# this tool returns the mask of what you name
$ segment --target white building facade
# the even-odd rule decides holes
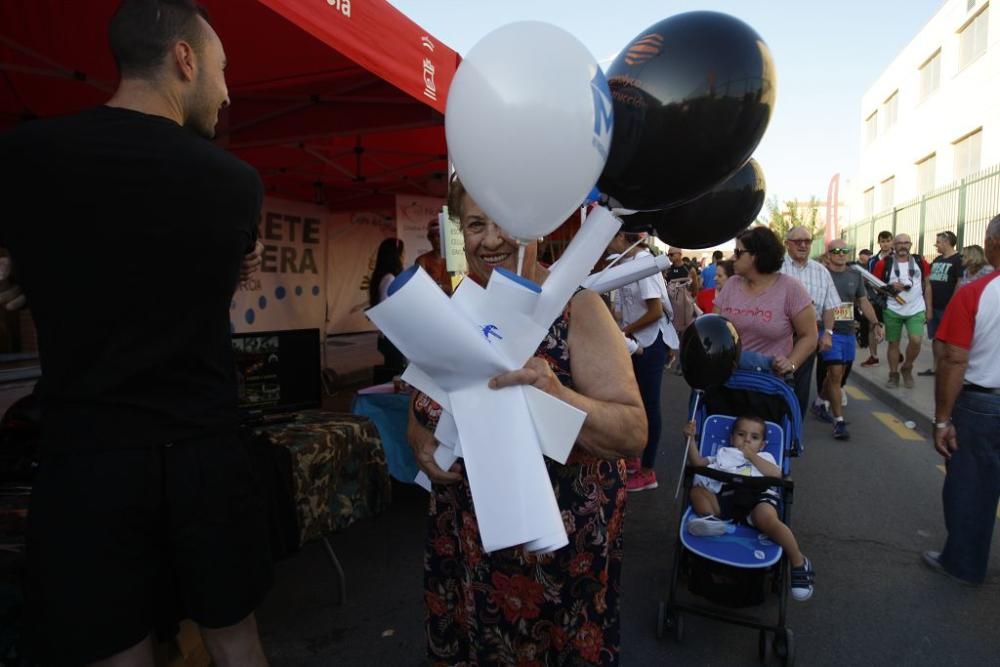
[[[978,195],[973,186],[995,168],[1000,169],[1000,6],[991,8],[989,0],[948,0],[863,95],[860,113],[861,141],[860,166],[851,209],[859,245],[869,245],[878,225],[888,229],[888,212],[896,232],[927,233],[967,226],[967,243],[981,243],[980,218],[990,215],[990,207],[1000,206],[1000,196]],[[997,181],[987,189],[1000,190],[1000,173],[993,181]],[[924,247],[933,247],[932,238]]]

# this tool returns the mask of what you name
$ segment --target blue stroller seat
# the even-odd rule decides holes
[[[790,527],[794,485],[790,477],[790,461],[803,453],[801,414],[794,392],[785,382],[770,373],[736,370],[724,386],[707,389],[697,402],[693,417],[698,427],[700,453],[704,456],[714,455],[720,447],[729,446],[732,427],[740,415],[753,414],[766,420],[765,451],[771,454],[782,473],[782,478],[751,477],[688,465],[684,471],[685,500],[681,506],[668,598],[660,602],[657,621],[657,637],[669,630],[679,642],[683,636],[683,613],[689,613],[758,630],[758,654],[763,661],[770,647],[787,667],[794,662],[793,632],[785,625],[789,583],[789,563],[781,547],[751,526],[734,523],[725,535],[699,537],[688,532],[687,525],[696,516],[687,500],[695,475],[703,475],[734,486],[751,489],[777,488],[780,496],[778,512],[784,523]],[[777,597],[777,622],[767,622],[767,608],[758,615],[747,614],[742,609],[764,605],[769,591]],[[679,584],[684,579],[692,596],[682,595]]]
[[[718,536],[701,537],[693,535],[687,530],[687,523],[698,515],[688,506],[680,523],[680,539],[685,548],[698,555],[716,562],[746,568],[757,568],[768,567],[777,563],[783,552],[780,546],[752,527],[737,522],[732,525],[733,532]],[[730,436],[736,417],[724,415],[711,415],[703,423],[699,451],[704,456],[714,456],[719,447],[729,446]],[[772,422],[767,422],[766,443],[764,451],[769,452],[786,475],[788,471],[784,456],[784,435],[781,427]]]

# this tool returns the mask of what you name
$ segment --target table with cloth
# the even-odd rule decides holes
[[[291,421],[254,427],[252,433],[258,463],[265,471],[264,480],[274,501],[270,503],[272,542],[277,557],[297,550],[302,544],[347,527],[359,519],[378,515],[391,502],[391,484],[378,431],[370,420],[357,415],[316,410],[298,412]]]

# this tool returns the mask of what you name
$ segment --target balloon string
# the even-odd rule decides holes
[[[686,439],[680,472],[677,485],[674,496],[675,500],[679,496],[682,480],[683,480],[687,462],[688,450],[693,441],[693,437],[689,435]],[[696,418],[700,400],[703,392],[700,390],[695,390],[695,398],[690,420],[692,421]]]
[[[518,241],[518,253],[517,274],[523,277],[524,259],[525,257],[527,244],[522,241]]]

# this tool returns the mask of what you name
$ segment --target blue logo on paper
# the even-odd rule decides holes
[[[499,340],[503,340],[503,337],[500,335],[499,330],[496,326],[491,324],[487,324],[481,328],[483,334],[487,341],[491,342],[490,337],[491,335],[495,337]]]

